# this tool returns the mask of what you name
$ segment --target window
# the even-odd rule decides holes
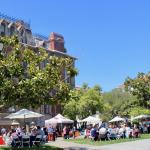
[[[49,105],[46,105],[45,103],[44,108],[44,114],[49,114]]]
[[[0,32],[1,36],[4,36],[5,34],[6,27],[4,23],[2,23],[0,27]]]
[[[13,26],[11,26],[10,31],[10,36],[14,35],[15,31],[15,27]]]

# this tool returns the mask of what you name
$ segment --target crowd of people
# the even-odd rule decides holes
[[[29,131],[27,131],[23,126],[22,129],[19,125],[14,127],[13,126],[10,130],[4,129],[6,128],[1,128],[0,130],[0,134],[3,138],[4,141],[6,145],[12,145],[10,146],[15,147],[16,145],[15,141],[17,136],[19,141],[22,141],[24,136],[29,136],[30,140],[30,147],[32,147],[37,136],[40,135],[41,137],[41,141],[47,142],[48,141],[55,141],[58,136],[63,136],[65,140],[66,139],[70,139],[68,138],[73,137],[75,138],[75,134],[76,128],[74,127],[69,126],[65,125],[63,128],[59,126],[60,127],[56,126],[57,127],[50,125],[47,127],[43,127],[32,125],[29,129]]]
[[[34,144],[37,142],[34,143],[34,140],[35,142],[37,136],[39,135],[41,141],[44,141],[42,142],[46,141],[47,130],[46,128],[42,128],[39,126],[34,126],[30,127],[29,131],[26,131],[24,127],[21,128],[18,124],[18,126],[13,127],[9,130],[8,130],[4,128],[3,127],[0,131],[0,135],[4,138],[3,139],[6,145],[11,145],[13,147],[17,146],[18,148],[18,145],[16,145],[16,140],[19,141],[20,141],[20,146],[22,146],[21,143],[23,141],[23,137],[28,136],[29,138],[29,144],[28,144],[31,148],[33,145]]]
[[[139,126],[135,125],[132,126],[131,124],[121,124],[115,125],[117,124],[112,124],[108,125],[108,127],[104,124],[103,123],[100,127],[97,125],[93,125],[87,126],[87,128],[85,130],[85,138],[89,138],[95,140],[95,141],[100,140],[110,140],[124,138],[138,138],[140,135],[140,133],[150,133],[150,126],[148,125],[143,125]]]
[[[49,125],[48,127],[44,127],[36,126],[34,125],[30,127],[28,131],[23,127],[22,129],[19,125],[14,127],[10,130],[6,130],[5,128],[1,128],[0,130],[0,134],[3,138],[6,145],[10,145],[13,147],[17,146],[16,145],[16,136],[19,141],[23,141],[23,137],[26,136],[30,137],[29,138],[29,146],[31,147],[36,144],[37,135],[41,137],[39,142],[55,141],[58,136],[62,136],[65,138],[63,139],[68,139],[71,137],[75,138],[76,136],[77,131],[75,126],[66,125],[62,126],[56,126]],[[98,124],[85,126],[87,127],[86,128],[84,132],[84,138],[88,138],[94,140],[94,141],[101,140],[111,140],[123,138],[137,138],[139,137],[141,133],[150,133],[150,125],[132,125],[127,123],[117,124],[109,124],[103,123],[99,126]]]
[[[69,139],[71,137],[75,138],[76,134],[75,136],[76,131],[76,127],[75,126],[71,128],[69,127],[71,126],[64,126],[63,131],[63,135],[64,139]]]

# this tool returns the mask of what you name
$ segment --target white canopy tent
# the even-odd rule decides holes
[[[74,123],[74,121],[67,118],[66,118],[60,114],[59,114],[54,117],[48,120],[45,120],[45,126],[48,126],[52,124],[53,125],[55,125],[59,123],[62,124],[69,124]]]
[[[91,116],[88,117],[80,121],[83,122],[87,122],[87,124],[96,124],[101,123],[101,120],[98,118]]]
[[[118,116],[117,116],[108,122],[110,122],[110,123],[114,122],[118,122],[125,121],[125,119]]]
[[[140,120],[150,118],[150,115],[146,114],[148,115],[140,115],[135,117],[131,119],[131,121],[136,120]]]

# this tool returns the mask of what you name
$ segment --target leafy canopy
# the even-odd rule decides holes
[[[104,120],[109,120],[114,117],[118,115],[121,116],[129,116],[130,114],[130,112],[134,106],[134,102],[135,103],[137,99],[129,93],[122,89],[118,89],[120,88],[116,89],[111,90],[113,91],[103,93],[103,98],[105,105],[105,109],[103,113],[102,114],[102,118],[106,119]]]
[[[52,104],[64,102],[68,99],[71,86],[66,81],[69,77],[73,77],[77,74],[77,70],[73,66],[73,59],[65,57],[52,56],[47,52],[43,49],[39,48],[27,47],[19,43],[17,37],[11,37],[13,38],[7,37],[0,37],[0,43],[3,43],[4,47],[0,54],[0,103],[5,106],[12,106],[16,105],[20,107],[38,107],[43,104]],[[65,70],[67,75],[65,79],[63,76]]]
[[[64,114],[70,118],[75,120],[77,115],[80,119],[81,119],[86,117],[90,115],[92,115],[96,113],[96,111],[102,112],[104,107],[104,106],[101,94],[101,90],[100,86],[97,86],[97,85],[92,88],[89,88],[87,85],[83,84],[83,86],[79,89],[72,90],[70,94],[72,95],[69,102],[64,105]]]
[[[137,97],[136,105],[141,107],[149,109],[150,107],[150,74],[148,73],[149,74],[142,73],[138,73],[137,77],[133,79],[128,77],[125,82],[125,84],[124,82],[126,90],[132,94],[133,95]]]

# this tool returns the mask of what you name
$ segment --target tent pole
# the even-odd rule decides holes
[[[26,133],[26,129],[25,120],[25,113],[24,116],[24,125],[25,131]]]

